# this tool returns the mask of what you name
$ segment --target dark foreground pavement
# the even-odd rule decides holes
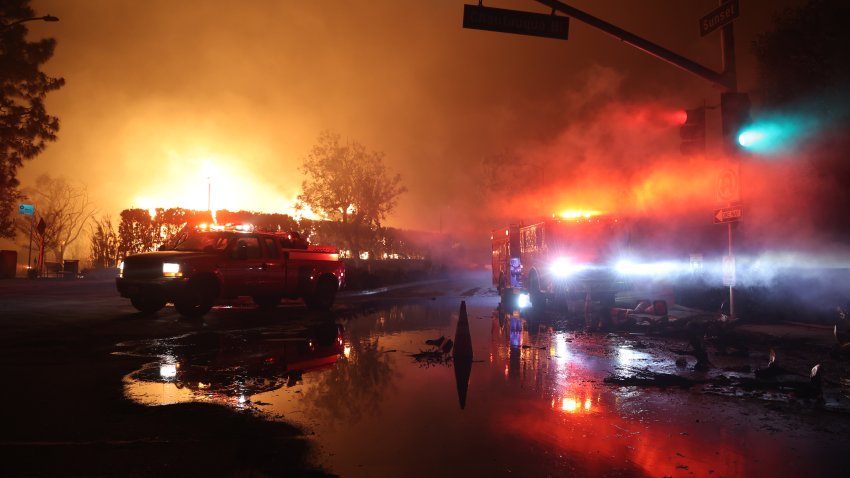
[[[248,306],[243,309],[215,309],[201,320],[183,320],[170,308],[151,317],[142,316],[115,292],[113,281],[0,280],[0,369],[4,393],[0,394],[0,476],[330,476],[318,465],[308,432],[286,423],[265,420],[249,410],[237,410],[207,403],[144,406],[125,399],[122,378],[151,359],[115,353],[117,344],[216,330],[231,330],[285,323],[295,326],[326,319],[308,315],[301,307],[283,305],[270,314]],[[785,323],[738,325],[730,337],[750,347],[749,358],[767,365],[767,350],[774,349],[782,366],[804,375],[814,363],[825,363],[830,387],[841,387],[848,375],[847,358],[834,355],[835,339],[828,327]],[[370,302],[344,295],[336,309],[336,317],[347,317],[360,307],[371,308],[384,302],[440,295],[440,285],[432,282],[415,291],[390,287],[366,294]],[[662,337],[653,342],[636,334],[620,339],[659,355],[670,354],[671,342]],[[769,406],[796,413],[795,405],[772,402]],[[715,367],[723,367],[725,358],[711,352]],[[847,439],[843,436],[836,436],[836,445]]]
[[[3,381],[3,392],[0,396],[0,476],[328,476],[309,462],[309,446],[302,431],[285,423],[265,421],[248,411],[236,412],[223,407],[201,403],[151,407],[134,404],[123,397],[122,377],[150,359],[113,354],[116,343],[135,339],[178,335],[201,327],[216,328],[239,326],[212,314],[208,321],[182,321],[172,312],[146,318],[134,312],[125,299],[118,298],[112,282],[29,280],[0,281],[0,375]],[[263,317],[250,317],[248,323],[270,320]]]

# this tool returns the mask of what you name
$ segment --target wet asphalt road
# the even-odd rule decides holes
[[[488,287],[486,272],[361,295],[345,293],[331,315],[308,314],[299,304],[284,304],[269,313],[240,302],[217,308],[201,320],[184,320],[169,308],[152,317],[141,316],[104,281],[0,281],[0,335],[4,383],[0,471],[1,476],[328,476],[842,476],[850,441],[850,423],[841,394],[827,395],[828,407],[777,387],[764,392],[726,385],[717,370],[703,374],[676,365],[676,339],[635,334],[584,333],[560,321],[498,316],[498,296]],[[637,369],[674,374],[700,384],[692,387],[625,386],[605,382],[606,377],[633,374]],[[455,360],[442,337],[455,340],[461,300],[466,303],[473,360]],[[755,345],[746,359],[714,357],[716,368],[752,366],[764,360],[766,352]]]

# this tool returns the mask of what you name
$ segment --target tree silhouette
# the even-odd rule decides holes
[[[91,258],[92,266],[96,269],[112,268],[117,266],[119,245],[118,235],[112,223],[112,219],[108,214],[98,219],[96,219],[92,228],[90,240],[91,244]]]
[[[17,172],[25,160],[31,160],[45,149],[47,142],[55,140],[59,125],[58,118],[48,115],[44,105],[45,94],[64,86],[64,79],[50,77],[40,71],[39,67],[52,57],[56,44],[55,39],[43,39],[36,42],[27,42],[26,37],[27,31],[26,24],[19,21],[34,17],[34,11],[29,5],[29,0],[4,0],[0,5],[0,237],[10,237],[14,235],[15,211],[22,196],[18,188]]]
[[[388,213],[393,210],[400,195],[406,191],[399,174],[391,175],[383,161],[384,153],[370,152],[361,144],[353,141],[342,145],[339,134],[323,132],[304,161],[301,169],[307,177],[302,183],[302,191],[298,200],[326,218],[341,223],[349,250],[354,258],[359,257],[363,242],[370,242]]]

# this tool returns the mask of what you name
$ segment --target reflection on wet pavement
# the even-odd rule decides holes
[[[193,334],[145,344],[125,344],[123,352],[157,357],[157,361],[125,378],[125,394],[135,401],[151,405],[190,400],[209,401],[255,410],[272,418],[296,423],[315,436],[317,462],[341,476],[783,476],[828,474],[847,444],[814,439],[828,425],[816,417],[783,417],[762,406],[676,389],[642,389],[605,384],[604,378],[620,369],[675,368],[674,362],[664,363],[633,341],[599,334],[589,334],[515,317],[497,317],[493,296],[467,298],[472,360],[460,360],[441,348],[447,338],[457,342],[460,300],[442,299],[387,306],[332,324],[291,324],[252,330]]]

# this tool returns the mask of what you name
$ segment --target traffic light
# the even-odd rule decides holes
[[[686,117],[685,121],[680,128],[680,137],[682,141],[680,146],[680,150],[683,155],[691,156],[705,153],[705,108],[701,107],[694,109],[686,110]]]
[[[750,122],[742,129],[737,138],[739,144],[741,148],[758,155],[765,156],[780,154],[791,150],[818,130],[818,125],[816,121],[801,115],[789,114],[766,114],[761,117]]]
[[[721,126],[724,146],[727,153],[734,154],[745,151],[739,139],[745,128],[751,122],[750,113],[750,100],[747,93],[739,93],[721,93]]]

